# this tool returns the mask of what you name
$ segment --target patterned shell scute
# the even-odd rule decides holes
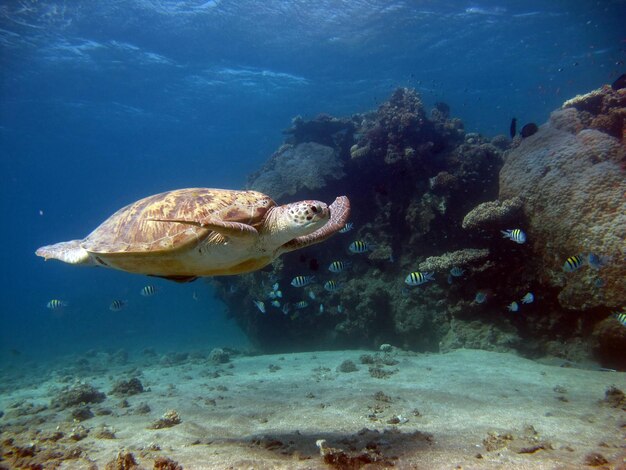
[[[161,193],[137,201],[119,210],[104,222],[83,241],[82,247],[91,252],[111,254],[120,253],[155,253],[176,250],[210,236],[215,237],[216,243],[222,239],[220,235],[207,229],[186,224],[169,222],[159,222],[149,219],[173,219],[200,222],[209,219],[244,223],[258,228],[263,225],[267,211],[277,204],[269,197],[259,192],[200,188],[190,188]]]

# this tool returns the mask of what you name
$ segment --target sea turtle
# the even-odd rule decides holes
[[[38,248],[36,254],[47,259],[55,259],[76,265],[98,265],[129,272],[162,277],[180,282],[190,281],[200,276],[231,275],[254,271],[262,268],[284,253],[324,241],[344,226],[350,213],[349,199],[344,196],[339,197],[329,206],[320,201],[306,200],[279,206],[268,196],[259,192],[201,188],[190,188],[170,191],[147,197],[118,210],[83,240],[72,240]]]

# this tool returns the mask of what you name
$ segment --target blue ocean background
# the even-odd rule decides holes
[[[41,245],[84,237],[115,210],[139,198],[162,191],[185,187],[244,188],[247,178],[282,144],[283,131],[297,114],[309,119],[320,113],[342,116],[375,108],[398,86],[416,87],[428,107],[444,100],[468,130],[491,136],[508,133],[511,118],[540,124],[566,99],[608,83],[624,72],[626,2],[622,1],[331,1],[93,1],[4,2],[0,7],[0,199],[2,219],[1,248],[0,359],[4,365],[20,358],[40,360],[94,348],[138,350],[150,346],[162,352],[219,346],[247,347],[247,342],[205,281],[181,285],[103,269],[78,268],[37,258],[33,252]],[[67,300],[70,306],[56,313],[45,307],[52,298]],[[142,298],[138,291],[148,283],[160,288],[155,297]],[[129,300],[121,313],[108,310],[113,299]]]

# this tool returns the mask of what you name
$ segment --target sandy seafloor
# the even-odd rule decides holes
[[[392,374],[385,378],[373,377],[359,358],[366,353],[391,363],[381,352],[343,351],[232,357],[229,363],[212,365],[194,355],[170,367],[142,356],[121,366],[109,366],[79,374],[72,367],[49,370],[39,378],[28,375],[30,383],[6,377],[0,401],[3,452],[7,458],[0,465],[17,469],[17,462],[41,462],[44,468],[104,468],[122,452],[131,452],[141,468],[152,468],[157,457],[168,457],[186,469],[274,469],[358,468],[369,460],[365,468],[471,469],[548,469],[593,468],[585,464],[609,461],[599,468],[625,468],[626,412],[602,401],[609,386],[626,390],[626,374],[548,365],[507,354],[474,350],[459,350],[445,354],[415,354],[396,350],[392,355],[397,364],[380,366]],[[88,405],[95,416],[79,423],[71,418],[72,409],[56,410],[49,405],[60,389],[77,381],[87,382],[108,395],[102,403]],[[147,391],[126,398],[110,395],[114,382],[137,376]],[[182,423],[165,429],[147,429],[168,410],[176,410]],[[329,460],[343,460],[345,465],[325,465],[316,442],[324,438]],[[339,372],[336,368],[348,358],[357,365],[357,372]],[[139,413],[141,404],[148,404],[150,412]]]

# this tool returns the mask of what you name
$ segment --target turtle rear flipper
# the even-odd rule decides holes
[[[97,265],[92,258],[88,251],[81,247],[82,240],[72,240],[70,241],[62,242],[51,245],[41,247],[36,251],[36,255],[44,258],[46,261],[50,259],[56,259],[70,264],[83,265]]]

